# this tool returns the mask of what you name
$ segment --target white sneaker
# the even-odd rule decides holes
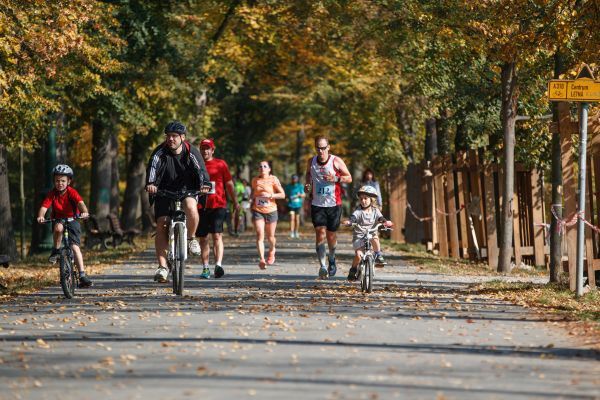
[[[300,239],[300,235],[299,232],[295,232],[295,237],[296,239]]]
[[[188,244],[189,250],[191,254],[196,255],[196,256],[201,254],[201,251],[200,246],[197,240],[195,239],[191,239]]]
[[[161,283],[167,282],[167,278],[169,272],[167,268],[162,266],[158,266],[160,267],[156,270],[154,277],[154,281]]]

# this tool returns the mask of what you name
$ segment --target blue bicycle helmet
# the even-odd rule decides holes
[[[178,121],[173,121],[169,123],[168,123],[165,128],[164,130],[164,134],[172,133],[185,134],[187,133],[187,129],[185,125]]]

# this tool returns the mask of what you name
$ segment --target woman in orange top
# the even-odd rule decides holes
[[[254,178],[251,185],[252,189],[251,199],[252,203],[252,219],[254,224],[256,235],[256,243],[260,259],[259,264],[259,269],[266,269],[267,264],[272,265],[275,261],[275,243],[276,245],[275,232],[278,218],[277,211],[276,199],[285,199],[285,193],[278,178],[271,174],[271,168],[269,162],[262,160],[259,164],[259,176]],[[270,245],[268,256],[266,262],[264,257],[265,251],[264,243],[265,231]]]

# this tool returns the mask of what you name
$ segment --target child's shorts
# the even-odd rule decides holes
[[[364,243],[366,239],[364,238],[353,237],[353,243],[352,241],[353,247],[353,248],[355,251],[360,249],[364,249]],[[377,238],[376,234],[374,237],[373,235],[373,239]]]
[[[81,228],[79,222],[77,221],[70,221],[67,224],[66,230],[67,228],[69,235],[69,239],[72,245],[73,244],[80,245]],[[53,226],[54,228],[54,223]]]

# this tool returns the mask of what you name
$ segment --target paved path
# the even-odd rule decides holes
[[[188,279],[184,298],[173,296],[166,285],[159,286],[150,280],[155,266],[151,250],[105,271],[104,275],[95,277],[96,288],[79,291],[77,299],[65,301],[56,287],[3,304],[0,317],[0,398],[121,399],[187,398],[230,399],[238,398],[287,399],[381,399],[404,398],[440,399],[491,398],[600,398],[600,354],[582,347],[562,329],[517,306],[464,292],[469,280],[419,272],[396,257],[389,257],[392,264],[379,274],[374,293],[364,297],[357,285],[345,282],[351,250],[340,244],[339,257],[341,268],[335,280],[317,281],[312,239],[291,242],[282,238],[276,265],[265,272],[257,270],[252,236],[233,240],[227,238],[225,279],[215,280]],[[196,276],[200,271],[195,267],[188,272]]]

